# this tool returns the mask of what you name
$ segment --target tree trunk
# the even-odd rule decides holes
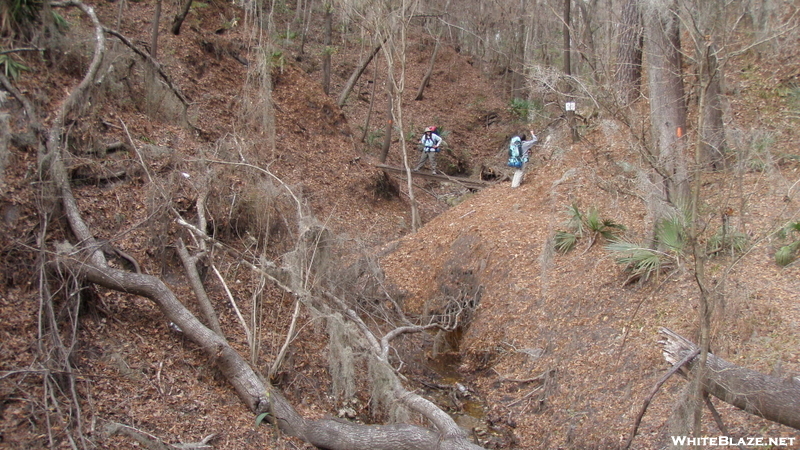
[[[376,45],[367,58],[365,58],[353,72],[349,78],[345,86],[339,96],[337,102],[338,107],[342,107],[346,101],[347,98],[360,77],[381,48],[385,40],[377,45]]]
[[[387,90],[387,122],[385,127],[384,140],[381,149],[381,153],[379,159],[379,163],[385,163],[390,148],[393,126],[393,96],[392,80],[389,79]]]
[[[300,24],[302,29],[303,8],[304,2],[308,0],[296,0],[295,10],[295,14],[292,23],[295,24]]]
[[[10,141],[11,135],[9,123],[9,115],[4,112],[0,112],[0,184],[1,186],[4,182],[5,169],[11,153],[8,148],[8,145]]]
[[[570,27],[571,15],[571,0],[564,0],[563,8],[563,70],[566,76],[571,76],[571,31]]]
[[[305,14],[302,28],[302,32],[300,33],[301,39],[299,52],[300,56],[305,54],[305,47],[307,40],[308,32],[310,25],[313,8],[312,4],[314,0],[307,0],[305,7]]]
[[[331,67],[331,58],[332,50],[331,46],[332,42],[332,13],[333,7],[331,3],[324,3],[324,9],[325,13],[324,18],[324,42],[322,71],[323,73],[323,90],[326,95],[330,95]]]
[[[601,85],[606,78],[605,68],[601,70],[598,64],[598,50],[595,41],[595,29],[597,28],[593,21],[598,17],[597,8],[596,4],[588,2],[578,2],[577,7],[579,8],[582,27],[581,34],[581,41],[579,49],[581,60],[586,62],[589,66],[593,79],[597,85]],[[579,73],[583,73],[583,70],[578,70]]]
[[[76,273],[99,285],[119,291],[143,296],[152,300],[158,305],[166,319],[178,325],[187,338],[201,347],[211,361],[215,362],[223,375],[234,387],[239,396],[255,414],[270,411],[284,433],[297,437],[320,448],[332,450],[390,450],[405,449],[409,450],[454,449],[482,449],[478,446],[472,445],[451,419],[435,405],[399,386],[394,386],[398,399],[427,417],[442,430],[438,433],[426,428],[406,424],[384,425],[364,425],[329,419],[312,420],[303,418],[280,392],[264,382],[238,353],[222,338],[199,322],[193,314],[186,309],[168,287],[159,279],[150,275],[134,273],[108,267],[98,267],[80,260],[66,257],[60,260]]]
[[[370,97],[370,101],[363,128],[363,132],[359,142],[365,143],[369,130],[370,123],[375,101],[375,96],[377,88],[377,68],[374,72],[372,83],[372,87]]]
[[[433,72],[437,55],[439,50],[440,43],[438,37],[436,40],[435,46],[430,58],[428,67],[418,90],[414,100],[419,101],[423,99],[424,90],[427,86],[429,82]]]
[[[642,59],[643,35],[641,14],[638,7],[638,0],[628,0],[622,10],[622,22],[619,27],[616,68],[615,78],[617,91],[621,101],[626,105],[631,103],[641,96]]]
[[[575,100],[571,97],[572,87],[569,79],[571,76],[571,0],[564,0],[563,33],[563,54],[564,64],[563,69],[567,79],[566,98],[566,102],[571,103]],[[571,108],[565,108],[565,116],[570,129],[573,142],[578,142],[580,138],[578,132],[576,124],[575,110]]]
[[[700,69],[706,72],[700,76],[701,84],[699,89],[705,89],[705,101],[702,106],[703,126],[700,131],[702,146],[703,165],[713,170],[721,169],[724,163],[724,155],[726,143],[722,104],[721,87],[723,75],[717,59],[716,47],[709,43],[708,47],[699,49],[698,55],[704,55],[705,60]]]
[[[800,382],[793,379],[784,380],[735,365],[709,353],[707,359],[706,377],[702,381],[706,391],[722,400],[750,413],[796,429],[800,429]],[[660,333],[664,339],[658,342],[663,346],[662,353],[667,362],[674,364],[693,352],[697,351],[697,345],[668,329],[661,328]],[[697,363],[697,356],[687,364],[689,370],[694,370]]]
[[[161,12],[162,0],[157,0],[156,3],[152,26],[150,49],[150,53],[153,59],[157,60],[158,41],[159,33],[159,28],[160,18]]]
[[[171,31],[173,35],[179,35],[181,30],[182,24],[188,14],[193,0],[184,0],[182,8],[178,15],[177,14],[173,20]]]
[[[662,179],[659,183],[662,189],[661,194],[665,200],[673,205],[680,205],[687,200],[689,193],[687,166],[684,153],[685,141],[686,108],[683,81],[681,77],[682,65],[678,18],[674,11],[675,6],[672,1],[665,8],[647,11],[645,23],[648,69],[651,126],[653,139],[652,148],[657,173]]]

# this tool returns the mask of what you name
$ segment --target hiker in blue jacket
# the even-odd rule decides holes
[[[422,147],[422,153],[419,162],[413,170],[417,171],[421,169],[427,160],[429,160],[432,173],[437,175],[436,155],[439,151],[440,146],[442,142],[442,138],[436,133],[436,127],[430,126],[426,128],[424,133],[419,142]]]
[[[516,168],[521,168],[524,164],[528,162],[530,149],[538,142],[538,138],[533,131],[530,131],[531,135],[531,139],[526,141],[526,136],[524,133],[518,136],[512,137],[509,146],[509,157],[508,166]]]

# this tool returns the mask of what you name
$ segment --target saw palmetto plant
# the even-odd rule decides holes
[[[584,213],[574,203],[567,208],[568,219],[566,223],[566,230],[560,230],[555,233],[554,238],[554,246],[557,251],[561,253],[567,253],[575,247],[580,239],[584,238],[588,238],[588,243],[584,252],[589,250],[596,243],[598,238],[603,238],[610,241],[616,239],[619,233],[625,230],[624,226],[610,219],[601,217],[597,208],[592,207],[588,211]]]
[[[666,270],[673,269],[680,266],[686,242],[686,230],[683,219],[679,215],[659,220],[655,230],[655,239],[652,245],[621,239],[613,241],[606,245],[606,249],[614,255],[617,263],[623,266],[631,275],[625,284],[636,280],[644,282]]]
[[[5,0],[0,3],[0,35],[4,36],[15,35],[25,30],[30,24],[34,22],[42,6],[43,2],[39,0]]]
[[[800,239],[797,239],[786,245],[780,247],[775,253],[774,258],[776,263],[781,266],[787,266],[796,260],[798,255],[798,249],[800,249]],[[800,222],[793,222],[783,228],[779,234],[788,237],[793,237],[794,233],[800,233]]]

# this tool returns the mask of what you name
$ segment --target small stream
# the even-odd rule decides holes
[[[460,357],[453,353],[441,353],[437,357],[428,359],[424,365],[439,376],[434,385],[428,385],[427,394],[454,419],[459,426],[472,432],[482,442],[490,431],[486,418],[486,408],[480,396],[464,383],[464,379],[456,369],[460,363]]]

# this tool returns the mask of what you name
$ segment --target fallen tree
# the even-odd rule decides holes
[[[706,366],[705,377],[702,381],[704,391],[726,402],[750,413],[796,429],[800,429],[800,384],[794,379],[781,379],[733,364],[709,352]],[[659,342],[662,346],[662,353],[667,362],[674,365],[690,355],[698,353],[698,346],[689,340],[666,328],[659,329],[662,338]],[[697,365],[696,355],[682,368],[682,373],[688,376]]]
[[[153,276],[120,270],[106,266],[99,266],[70,254],[71,247],[61,247],[58,264],[91,282],[110,289],[142,296],[154,301],[168,320],[176,324],[190,340],[199,346],[234,388],[242,401],[256,414],[269,413],[272,420],[285,434],[296,437],[318,447],[333,450],[433,450],[475,450],[483,448],[470,442],[466,433],[458,427],[451,417],[430,401],[404,388],[396,377],[392,389],[396,399],[433,422],[436,430],[408,424],[364,425],[332,419],[304,419],[278,389],[267,382],[220,336],[202,324],[177,298],[161,280]],[[372,355],[385,364],[389,338],[402,332],[421,331],[426,327],[416,327],[412,330],[399,329],[378,342],[371,333],[367,335],[374,349],[382,349],[381,353]],[[69,214],[70,223],[81,221],[80,217]],[[64,202],[75,202],[68,193]],[[352,318],[357,317],[351,309],[346,314]],[[92,241],[92,236],[83,236]],[[363,321],[357,320],[362,327]]]
[[[82,81],[66,98],[43,137],[45,141],[40,156],[40,170],[59,199],[74,239],[69,242],[50,243],[57,249],[48,265],[55,271],[68,270],[71,276],[117,291],[146,297],[156,303],[167,320],[177,325],[185,336],[200,348],[235,390],[242,402],[257,416],[268,412],[270,420],[285,434],[299,438],[317,447],[333,450],[434,450],[477,450],[483,448],[472,443],[467,435],[452,418],[432,402],[404,388],[388,361],[390,339],[405,333],[418,332],[440,325],[415,326],[409,325],[396,328],[378,339],[352,309],[342,300],[329,293],[317,296],[313,292],[290,289],[279,281],[280,274],[266,274],[267,278],[305,304],[324,307],[355,323],[369,344],[370,357],[389,374],[389,391],[398,402],[427,419],[434,426],[430,428],[409,424],[365,425],[332,419],[307,419],[301,416],[280,391],[255,370],[227,341],[219,332],[218,326],[206,326],[180,302],[175,294],[160,278],[143,273],[117,269],[108,264],[98,241],[85,221],[74,196],[62,154],[66,137],[65,121],[78,107],[97,83],[97,75],[105,53],[105,33],[92,8],[78,1],[66,1],[56,6],[77,6],[90,18],[95,30],[95,47],[92,61]],[[192,230],[196,238],[207,239],[201,230]],[[23,104],[29,104],[20,93],[15,93]],[[74,377],[70,371],[63,373],[64,377]]]

